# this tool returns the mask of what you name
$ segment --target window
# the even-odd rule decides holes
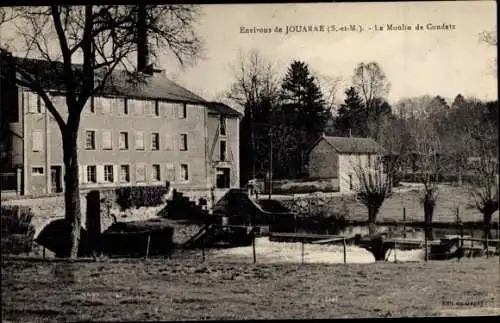
[[[88,166],[87,167],[87,182],[92,183],[97,183],[97,170],[95,165],[90,165]]]
[[[119,140],[119,144],[120,150],[128,150],[128,133],[126,132],[120,132]]]
[[[91,130],[87,130],[86,133],[86,137],[85,146],[87,150],[95,150],[95,131]]]
[[[226,159],[226,142],[225,140],[221,140],[220,143],[220,161],[225,161]]]
[[[182,103],[177,105],[178,109],[178,115],[180,119],[186,119],[187,117],[187,109],[186,104]]]
[[[188,169],[188,165],[186,164],[181,164],[180,175],[182,181],[188,181],[189,179]]]
[[[154,104],[154,114],[155,116],[159,116],[160,114],[159,109],[159,105],[158,101],[155,101]]]
[[[145,182],[146,178],[146,169],[144,164],[137,164],[136,167],[136,182]]]
[[[120,182],[123,183],[129,183],[130,181],[130,169],[129,165],[120,165]]]
[[[43,175],[44,173],[44,168],[42,167],[32,167],[32,175],[39,176],[39,175]]]
[[[173,103],[167,102],[158,102],[159,108],[159,110],[163,111],[164,115],[166,119],[171,119],[175,116],[174,111],[175,106]]]
[[[32,141],[33,141],[32,145],[32,150],[35,152],[39,152],[43,150],[43,135],[41,131],[33,131],[32,136]]]
[[[104,181],[108,183],[112,183],[114,182],[113,173],[113,165],[104,165]]]
[[[144,133],[141,131],[137,131],[135,134],[135,145],[137,150],[144,150]]]
[[[128,105],[128,100],[124,99],[123,106],[123,115],[127,115],[129,114]]]
[[[188,134],[181,134],[180,137],[180,150],[182,151],[186,151],[188,150],[187,135]]]
[[[152,180],[155,181],[159,181],[161,180],[160,165],[155,164],[153,165],[152,166]]]
[[[102,133],[102,149],[107,150],[112,150],[112,132],[109,130],[103,130]]]
[[[95,100],[91,97],[90,99],[89,97],[85,104],[84,109],[84,110],[88,110],[89,112],[93,114],[95,113],[95,109],[93,101]]]
[[[353,190],[353,175],[351,174],[349,174],[349,190]]]
[[[367,163],[369,168],[371,167],[372,161],[372,159],[371,161],[372,157],[371,154],[368,154],[367,157]]]
[[[174,150],[174,141],[172,135],[168,134],[165,134],[165,148],[170,151]]]
[[[143,101],[139,100],[131,99],[129,100],[128,101],[128,105],[131,110],[133,110],[133,113],[136,115],[144,115],[144,106]]]
[[[30,113],[39,113],[38,98],[36,94],[28,91],[29,92],[24,92],[24,98],[23,102],[25,110],[29,112]]]
[[[225,117],[221,115],[219,120],[220,122],[220,135],[225,136],[226,134],[226,124]]]
[[[167,163],[166,166],[166,180],[170,181],[171,183],[175,181],[175,168],[173,163]]]
[[[151,136],[151,150],[159,150],[160,145],[159,142],[159,133],[152,133]]]

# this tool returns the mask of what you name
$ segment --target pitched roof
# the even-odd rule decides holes
[[[102,95],[111,95],[131,97],[147,99],[158,99],[187,102],[192,103],[207,103],[206,100],[172,81],[163,75],[159,74],[149,75],[142,74],[142,81],[133,83],[128,81],[132,78],[127,72],[120,70],[115,70],[111,76],[105,87],[100,93]],[[38,75],[44,88],[56,91],[64,91],[65,85],[63,74],[63,64],[60,62],[51,62],[43,60],[27,58],[13,57],[16,66],[22,66],[23,71],[27,72],[33,76]],[[84,77],[77,71],[82,71],[82,64],[72,64],[75,72],[75,77]],[[96,72],[96,79],[100,74]]]
[[[319,140],[323,139],[339,153],[383,153],[384,149],[374,140],[370,138],[352,137],[344,137],[322,136]],[[315,146],[317,142],[313,145]]]
[[[223,103],[219,102],[209,102],[207,105],[209,109],[209,113],[221,114],[236,117],[241,117],[243,114],[239,111],[230,107],[227,105]]]

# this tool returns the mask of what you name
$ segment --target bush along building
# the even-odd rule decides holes
[[[83,111],[78,136],[79,177],[81,190],[111,188],[125,186],[141,186],[164,185],[167,180],[174,189],[209,199],[212,187],[221,195],[226,189],[239,187],[239,112],[222,103],[208,101],[168,79],[162,72],[145,74],[141,82],[128,82],[127,72],[117,71],[109,80],[109,85],[89,100]],[[13,85],[13,68],[4,68],[10,64],[2,64],[2,116],[8,126],[3,137],[6,152],[2,167],[3,179],[9,174],[17,174],[16,186],[22,195],[42,195],[64,191],[64,170],[61,132],[48,110],[44,108],[43,100],[30,90],[21,86]],[[3,56],[2,61],[10,59],[21,60],[16,64],[27,64],[50,78],[50,71],[55,66],[45,61]],[[65,118],[65,97],[55,81],[45,84],[55,105]],[[3,185],[2,191],[16,188]]]

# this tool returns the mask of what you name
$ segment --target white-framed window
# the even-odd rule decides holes
[[[86,150],[95,150],[96,146],[96,142],[95,139],[96,135],[96,131],[94,130],[86,130],[85,137],[85,146]]]
[[[29,113],[40,113],[41,111],[39,110],[38,101],[38,97],[35,93],[30,91],[25,91],[27,92],[23,92],[23,103],[25,111]]]
[[[172,183],[175,182],[175,165],[172,163],[167,163],[166,166],[166,180],[167,180]]]
[[[180,150],[183,151],[187,151],[188,149],[187,134],[180,134]]]
[[[114,182],[113,169],[113,165],[104,165],[104,182],[108,183],[112,183]]]
[[[88,165],[87,168],[87,182],[90,183],[97,183],[97,167],[94,165]]]
[[[159,102],[157,101],[155,101],[154,104],[154,116],[160,116]]]
[[[186,119],[187,117],[187,107],[185,103],[179,103],[181,104],[177,104],[178,116],[181,119]]]
[[[220,142],[219,149],[220,149],[219,153],[220,157],[220,161],[226,161],[227,159],[227,153],[226,140],[221,140]]]
[[[145,182],[146,180],[146,165],[144,164],[136,164],[136,182]]]
[[[128,115],[129,113],[128,101],[129,100],[125,99],[123,101],[123,111],[122,109],[123,115]]]
[[[129,110],[133,111],[133,114],[137,116],[140,116],[145,114],[143,100],[131,99],[127,99]]]
[[[112,131],[110,130],[103,130],[101,135],[102,137],[102,149],[105,150],[112,150]]]
[[[154,132],[152,133],[151,134],[151,150],[160,150],[159,133]]]
[[[39,166],[41,167],[36,166],[38,167],[32,167],[32,171],[31,172],[33,176],[40,176],[44,175],[44,167]]]
[[[120,132],[119,139],[119,146],[120,150],[128,150],[129,143],[128,142],[128,132]]]
[[[166,119],[173,119],[175,115],[175,104],[174,104],[170,102],[160,101],[158,102],[159,110],[163,111],[163,114]]]
[[[161,181],[161,172],[160,165],[156,164],[153,164],[152,167],[152,172],[151,176],[152,181],[158,182],[156,181]]]
[[[33,131],[32,134],[32,150],[35,152],[39,152],[43,150],[43,133],[40,131]]]
[[[129,183],[130,181],[130,166],[128,165],[120,165],[120,182],[123,183]]]
[[[189,173],[188,164],[181,164],[180,167],[180,180],[183,181],[189,181]]]
[[[144,150],[144,132],[142,131],[136,131],[135,134],[135,144],[136,150]]]

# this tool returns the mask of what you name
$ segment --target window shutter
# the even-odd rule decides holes
[[[119,170],[119,165],[114,164],[112,165],[113,169],[113,182],[116,183],[120,183]]]
[[[43,149],[42,132],[38,131],[33,131],[32,136],[32,146],[33,144],[32,150],[35,151],[42,151]]]
[[[24,110],[30,113],[35,113],[36,111],[36,107],[33,101],[33,93],[28,91],[27,91],[23,93],[24,97]]]
[[[86,183],[88,182],[87,165],[83,165],[81,166],[82,168],[82,183]]]
[[[96,167],[97,183],[103,183],[104,181],[104,166],[102,165],[97,165]]]
[[[79,165],[78,168],[79,184],[82,184],[83,182],[83,170],[82,165]]]
[[[172,183],[175,182],[175,168],[173,163],[167,163],[166,166],[166,179]]]
[[[103,130],[102,133],[102,148],[105,149],[112,149],[112,134],[110,130]]]
[[[171,134],[167,133],[165,135],[165,149],[170,151],[173,150],[174,150],[173,138]]]

